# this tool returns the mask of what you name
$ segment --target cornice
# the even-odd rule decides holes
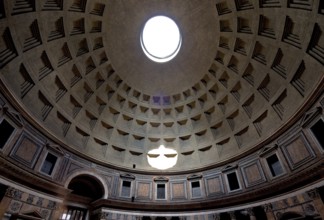
[[[71,192],[67,189],[62,185],[60,185],[56,183],[52,180],[48,180],[36,174],[29,171],[6,159],[1,156],[0,157],[0,172],[1,176],[5,177],[11,180],[36,190],[48,193],[48,194],[63,197],[64,197]]]

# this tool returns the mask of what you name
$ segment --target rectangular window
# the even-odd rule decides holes
[[[192,193],[192,197],[201,197],[201,195],[200,182],[198,181],[193,181],[195,182],[191,182]]]
[[[227,174],[227,177],[230,191],[234,191],[235,190],[240,189],[240,187],[236,173],[237,172],[234,172]]]
[[[165,184],[157,184],[157,199],[166,199]]]
[[[14,127],[9,123],[5,120],[3,120],[0,124],[0,149],[2,149],[5,145],[8,140],[12,134],[14,130]]]
[[[316,122],[311,128],[311,130],[313,134],[324,151],[324,124],[323,120],[320,120]]]
[[[130,197],[131,193],[131,181],[125,181],[125,179],[122,183],[122,187],[121,196],[124,197]]]
[[[54,155],[50,153],[48,153],[42,166],[41,171],[42,172],[46,174],[51,175],[54,169],[55,165],[57,161],[57,157]]]
[[[273,154],[273,155],[269,157],[266,159],[271,173],[273,177],[277,176],[283,173],[283,170],[280,162],[276,154]]]

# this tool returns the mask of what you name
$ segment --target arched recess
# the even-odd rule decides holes
[[[84,171],[80,172],[76,172],[69,176],[65,182],[64,187],[73,190],[72,194],[75,194],[87,197],[89,197],[96,200],[101,198],[103,199],[107,199],[108,197],[108,190],[107,185],[104,179],[100,176],[96,174],[89,171]],[[84,190],[85,187],[88,190]]]

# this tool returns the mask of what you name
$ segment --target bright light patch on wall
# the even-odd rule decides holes
[[[167,17],[163,16],[155,16],[147,21],[143,29],[141,36],[141,45],[143,50],[147,57],[156,62],[160,62],[161,63],[169,61],[175,57],[179,51],[181,46],[182,41],[180,32],[178,27],[175,22],[171,19]]]
[[[168,148],[166,148],[162,145],[159,145],[161,146],[157,149],[154,149],[148,152],[147,156],[148,162],[151,166],[157,169],[163,170],[168,169],[174,166],[177,162],[178,155],[176,150]]]
[[[70,220],[71,216],[70,214],[63,213],[62,218],[64,220]]]

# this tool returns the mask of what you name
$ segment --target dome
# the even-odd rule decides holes
[[[230,0],[200,1],[196,0],[138,1],[65,0],[51,1],[18,0],[0,2],[0,33],[0,74],[2,103],[19,114],[19,121],[24,121],[23,129],[39,134],[40,140],[63,155],[79,159],[85,163],[122,173],[128,173],[125,178],[133,179],[135,175],[161,176],[178,176],[202,173],[207,175],[209,171],[236,167],[237,161],[245,161],[274,145],[280,145],[280,141],[305,119],[310,109],[320,109],[314,118],[322,117],[324,48],[324,6],[320,0],[286,0]],[[147,21],[157,16],[169,19],[178,27],[178,40],[165,61],[152,60],[144,37]],[[161,164],[160,146],[172,153],[162,153],[165,161],[172,160],[173,166],[161,169],[151,165],[150,160]],[[309,150],[311,158],[322,158],[321,147]],[[86,184],[98,183],[102,194],[105,190],[100,181],[87,180]],[[15,150],[7,155],[15,159]],[[288,161],[298,160],[285,155]],[[32,162],[22,162],[28,166]],[[308,146],[315,147],[312,141]],[[163,28],[156,27],[155,32]]]

